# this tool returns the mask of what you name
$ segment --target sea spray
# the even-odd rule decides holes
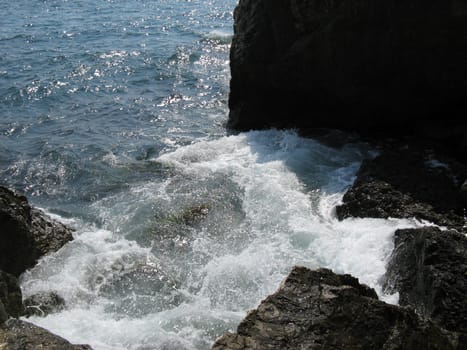
[[[93,207],[104,228],[93,227],[77,221],[76,240],[52,256],[44,258],[37,267],[23,275],[22,284],[25,296],[44,290],[57,291],[67,302],[67,310],[43,318],[33,317],[32,321],[53,331],[76,343],[89,343],[97,349],[208,349],[215,338],[228,330],[233,330],[248,310],[254,307],[267,295],[273,292],[294,265],[303,265],[311,268],[328,267],[339,273],[350,273],[375,289],[386,300],[397,302],[397,296],[384,296],[379,281],[385,270],[385,265],[392,250],[392,236],[397,228],[418,226],[413,220],[349,219],[340,222],[336,220],[333,209],[353,180],[362,159],[371,154],[364,144],[349,144],[340,149],[331,148],[311,139],[302,138],[290,131],[269,130],[245,133],[187,145],[153,159],[162,173],[158,180],[140,184],[95,202]],[[196,213],[205,210],[196,220],[185,220],[184,215]]]

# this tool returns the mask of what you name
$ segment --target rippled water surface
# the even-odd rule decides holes
[[[236,0],[162,0],[19,0],[0,4],[0,182],[26,193],[32,203],[75,228],[75,240],[54,254],[48,256],[20,278],[25,297],[41,291],[55,291],[64,298],[68,307],[59,313],[29,319],[76,343],[89,343],[96,349],[209,349],[215,338],[229,330],[234,330],[247,311],[274,290],[295,263],[313,268],[327,266],[338,272],[351,273],[373,287],[387,300],[397,301],[397,296],[382,295],[379,282],[392,247],[392,235],[396,228],[417,225],[408,220],[335,220],[333,209],[354,177],[361,161],[373,153],[363,144],[351,144],[335,150],[314,140],[301,138],[291,131],[260,131],[230,135],[226,131],[229,72],[228,58],[232,29],[232,14]]]

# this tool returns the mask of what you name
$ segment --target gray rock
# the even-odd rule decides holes
[[[387,304],[378,300],[375,291],[366,286],[359,284],[358,280],[349,275],[337,275],[326,269],[312,271],[302,267],[295,267],[276,292],[261,302],[257,309],[250,312],[238,327],[236,334],[227,334],[218,339],[213,346],[213,350],[267,349],[271,350],[322,349],[342,350],[363,349],[373,350],[378,349],[436,349],[440,350],[455,349],[465,349],[466,335],[443,330],[428,321],[424,321],[409,309]]]
[[[65,300],[55,292],[42,292],[33,295],[27,298],[23,302],[25,309],[25,314],[27,317],[35,315],[36,316],[44,317],[52,313],[62,311],[65,307]]]
[[[13,319],[8,319],[0,328],[0,348],[3,350],[36,350],[40,349],[47,350],[91,350],[92,348],[87,345],[74,345],[59,336],[55,335],[44,329],[24,321]]]
[[[0,319],[7,320],[4,318],[13,317],[17,318],[23,314],[24,310],[22,302],[22,294],[16,277],[2,271],[0,271],[0,305],[1,303],[0,312]]]
[[[62,224],[52,219],[39,210],[31,207],[25,197],[19,195],[4,187],[0,186],[0,226],[2,229],[0,232],[0,269],[15,276],[18,276],[27,269],[33,267],[41,256],[57,250],[72,239],[72,231]]]
[[[385,287],[387,291],[394,292],[398,291],[400,296],[400,305],[413,307],[419,315],[432,320],[440,326],[449,330],[467,332],[467,239],[465,235],[454,231],[443,231],[433,227],[398,230],[395,234],[395,247],[385,277]]]

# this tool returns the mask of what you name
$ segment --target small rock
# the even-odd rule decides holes
[[[25,307],[25,315],[28,317],[35,315],[36,316],[44,317],[49,314],[63,310],[65,307],[65,300],[55,292],[40,292],[42,293],[35,294],[25,299],[23,303]]]

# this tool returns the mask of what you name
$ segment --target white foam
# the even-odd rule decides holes
[[[380,280],[393,247],[392,237],[396,229],[420,225],[413,220],[349,219],[340,222],[335,218],[334,209],[341,200],[346,187],[351,184],[361,161],[368,153],[362,146],[350,145],[339,150],[330,148],[310,139],[299,138],[295,132],[270,130],[223,137],[213,141],[201,141],[160,156],[153,161],[163,164],[171,175],[167,179],[138,185],[126,192],[110,196],[94,203],[91,208],[99,214],[105,229],[83,229],[77,233],[77,239],[55,254],[44,258],[38,266],[23,276],[22,286],[26,296],[42,290],[57,290],[67,301],[68,309],[61,313],[31,320],[77,343],[89,343],[96,349],[207,349],[215,338],[229,329],[233,330],[248,309],[255,307],[265,296],[273,292],[295,264],[312,268],[327,267],[338,273],[350,273],[375,289],[384,300],[397,303],[398,295],[387,296],[382,293]],[[134,264],[161,266],[180,280],[177,290],[183,297],[183,302],[144,315],[132,315],[106,309],[109,305],[119,301],[98,293],[100,281],[120,272],[130,270]],[[158,240],[146,249],[125,238],[128,232],[148,222],[153,225],[154,207],[184,204],[192,199],[203,200],[215,191],[221,192],[221,197],[206,217],[208,223],[212,212],[220,211],[214,222],[181,232],[183,245],[173,250],[160,249]],[[233,208],[222,205],[231,198],[239,198],[242,213],[232,213]],[[242,217],[241,223],[231,219]]]

